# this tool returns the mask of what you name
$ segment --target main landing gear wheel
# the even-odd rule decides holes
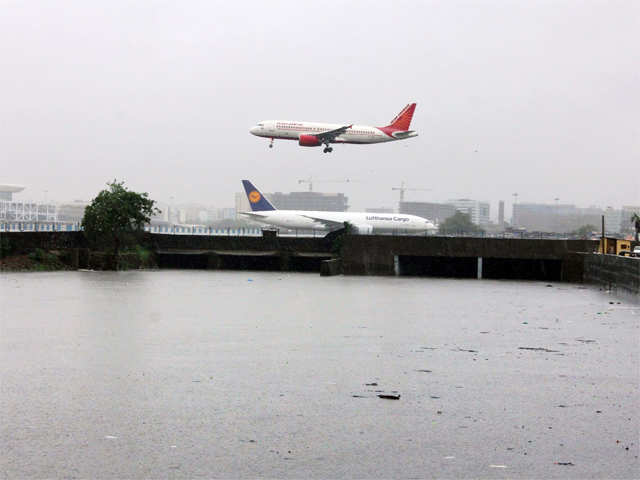
[[[333,151],[333,148],[328,146],[324,148],[323,152],[325,153],[329,153]]]

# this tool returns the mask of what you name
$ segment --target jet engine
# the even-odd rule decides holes
[[[372,234],[373,230],[373,226],[368,224],[357,224],[353,226],[355,230],[355,233],[363,235]]]
[[[313,147],[320,146],[321,142],[313,135],[309,135],[303,134],[299,136],[299,145],[302,146],[309,147]]]

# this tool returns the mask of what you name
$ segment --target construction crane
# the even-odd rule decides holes
[[[298,182],[300,184],[307,183],[309,187],[309,192],[313,192],[313,183],[350,183],[354,181],[349,179],[331,180],[314,180],[310,177],[306,179],[299,179]]]
[[[432,189],[428,188],[410,188],[405,186],[405,182],[403,181],[402,180],[400,187],[392,187],[392,190],[401,192],[400,193],[399,202],[404,202],[405,192],[406,191],[429,191]]]

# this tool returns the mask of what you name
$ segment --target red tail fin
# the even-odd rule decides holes
[[[389,127],[396,129],[405,131],[409,129],[412,118],[416,107],[416,103],[412,103],[407,105],[392,121]]]

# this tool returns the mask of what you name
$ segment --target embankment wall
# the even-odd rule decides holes
[[[600,286],[608,290],[611,290],[626,296],[640,297],[640,258],[625,257],[616,255],[584,254],[584,273],[583,278],[584,282]]]

